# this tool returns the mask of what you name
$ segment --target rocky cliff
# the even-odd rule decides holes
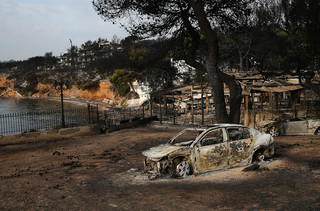
[[[121,99],[119,96],[115,96],[114,92],[110,89],[111,83],[105,80],[106,81],[100,81],[98,87],[94,89],[88,90],[82,90],[74,86],[68,89],[63,92],[66,98],[74,98],[90,100],[97,100],[106,102],[110,104],[118,104]],[[20,94],[12,88],[14,80],[9,80],[4,76],[0,76],[0,97],[21,97],[21,94]],[[51,84],[43,84],[39,83],[36,88],[38,92],[32,95],[32,97],[60,97],[60,92],[54,88]]]

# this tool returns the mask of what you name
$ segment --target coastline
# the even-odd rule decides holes
[[[63,99],[64,103],[68,103],[81,106],[87,106],[88,104],[96,106],[97,104],[99,108],[99,110],[109,110],[118,108],[118,107],[104,102],[99,100],[83,99],[76,98],[72,98],[64,97]],[[39,99],[50,100],[58,102],[61,102],[61,98],[59,97],[25,97],[23,98],[34,99]]]
[[[64,103],[68,103],[80,106],[86,106],[89,104],[94,106],[98,105],[99,109],[100,110],[104,111],[105,110],[110,110],[119,108],[118,106],[114,105],[98,100],[84,99],[76,98],[72,98],[64,97],[63,99]],[[5,96],[1,96],[0,98],[7,99],[36,99],[53,101],[57,102],[61,102],[61,98],[59,97],[42,97],[44,96],[39,97],[35,97],[11,96],[9,97]]]

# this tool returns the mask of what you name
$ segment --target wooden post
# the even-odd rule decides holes
[[[178,101],[178,114],[182,113],[181,112],[180,98],[179,96]]]
[[[100,125],[100,117],[98,105],[96,105],[96,109],[97,121],[99,128],[100,129],[101,128]]]
[[[275,93],[275,97],[276,109],[277,113],[279,109],[279,104],[278,106],[279,102],[279,93]]]
[[[263,110],[263,106],[264,96],[264,92],[261,92],[260,95],[260,108],[262,112]]]
[[[206,114],[210,113],[208,112],[209,110],[209,100],[207,92],[206,95]]]
[[[301,110],[305,110],[306,108],[306,99],[305,101],[306,97],[305,95],[306,95],[305,89],[300,92],[300,102]],[[301,95],[303,95],[303,99],[301,96]]]
[[[91,124],[91,110],[89,102],[87,105],[88,115],[88,124]]]
[[[249,105],[249,95],[245,95],[245,107],[244,120],[244,124],[245,126],[249,126],[249,107],[248,109]]]
[[[173,123],[175,126],[176,122],[176,120],[175,117],[176,119],[175,114],[175,107],[174,102],[175,104],[175,99],[173,94],[172,92],[173,103],[173,107],[172,105],[173,109]]]
[[[256,123],[255,118],[255,92],[253,92],[252,95],[252,107],[253,121],[253,126],[255,129],[255,121]]]
[[[291,96],[291,108],[293,115],[294,119],[295,118],[297,113],[296,110],[296,104],[297,96],[295,91],[292,91],[290,92]]]
[[[273,108],[273,101],[272,96],[273,98],[272,92],[269,92],[269,109],[272,110]]]
[[[202,85],[203,78],[201,78],[201,125],[204,125],[204,110],[203,103],[204,105],[203,92],[203,83]]]
[[[252,110],[254,110],[255,106],[255,93],[253,91],[252,96]]]
[[[164,99],[164,103],[165,115],[166,117],[168,115],[167,104],[167,99],[165,95]]]
[[[191,120],[192,124],[194,124],[194,113],[193,102],[194,104],[193,99],[193,93],[191,89],[191,115],[192,119]]]

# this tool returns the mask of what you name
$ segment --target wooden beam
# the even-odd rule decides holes
[[[208,94],[206,94],[206,114],[208,114],[209,108],[209,101]]]
[[[245,95],[245,107],[244,120],[244,124],[245,126],[249,126],[249,107],[248,109],[249,105],[249,95]]]
[[[163,97],[170,99],[174,99],[172,98],[176,99],[180,98],[184,99],[188,99],[189,97],[190,96],[178,95],[163,95]]]
[[[192,120],[191,121],[193,125],[194,122],[194,113],[193,102],[194,104],[193,97],[193,92],[191,92],[191,110]]]

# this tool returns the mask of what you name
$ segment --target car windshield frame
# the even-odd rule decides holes
[[[188,131],[193,131],[202,132],[198,134],[195,139],[194,138],[190,144],[190,146],[193,142],[194,144],[194,141],[198,140],[199,138],[207,129],[201,128],[186,128],[179,132],[168,141],[168,143],[172,145],[178,144],[180,143],[175,143],[175,140],[183,134],[187,132]]]

